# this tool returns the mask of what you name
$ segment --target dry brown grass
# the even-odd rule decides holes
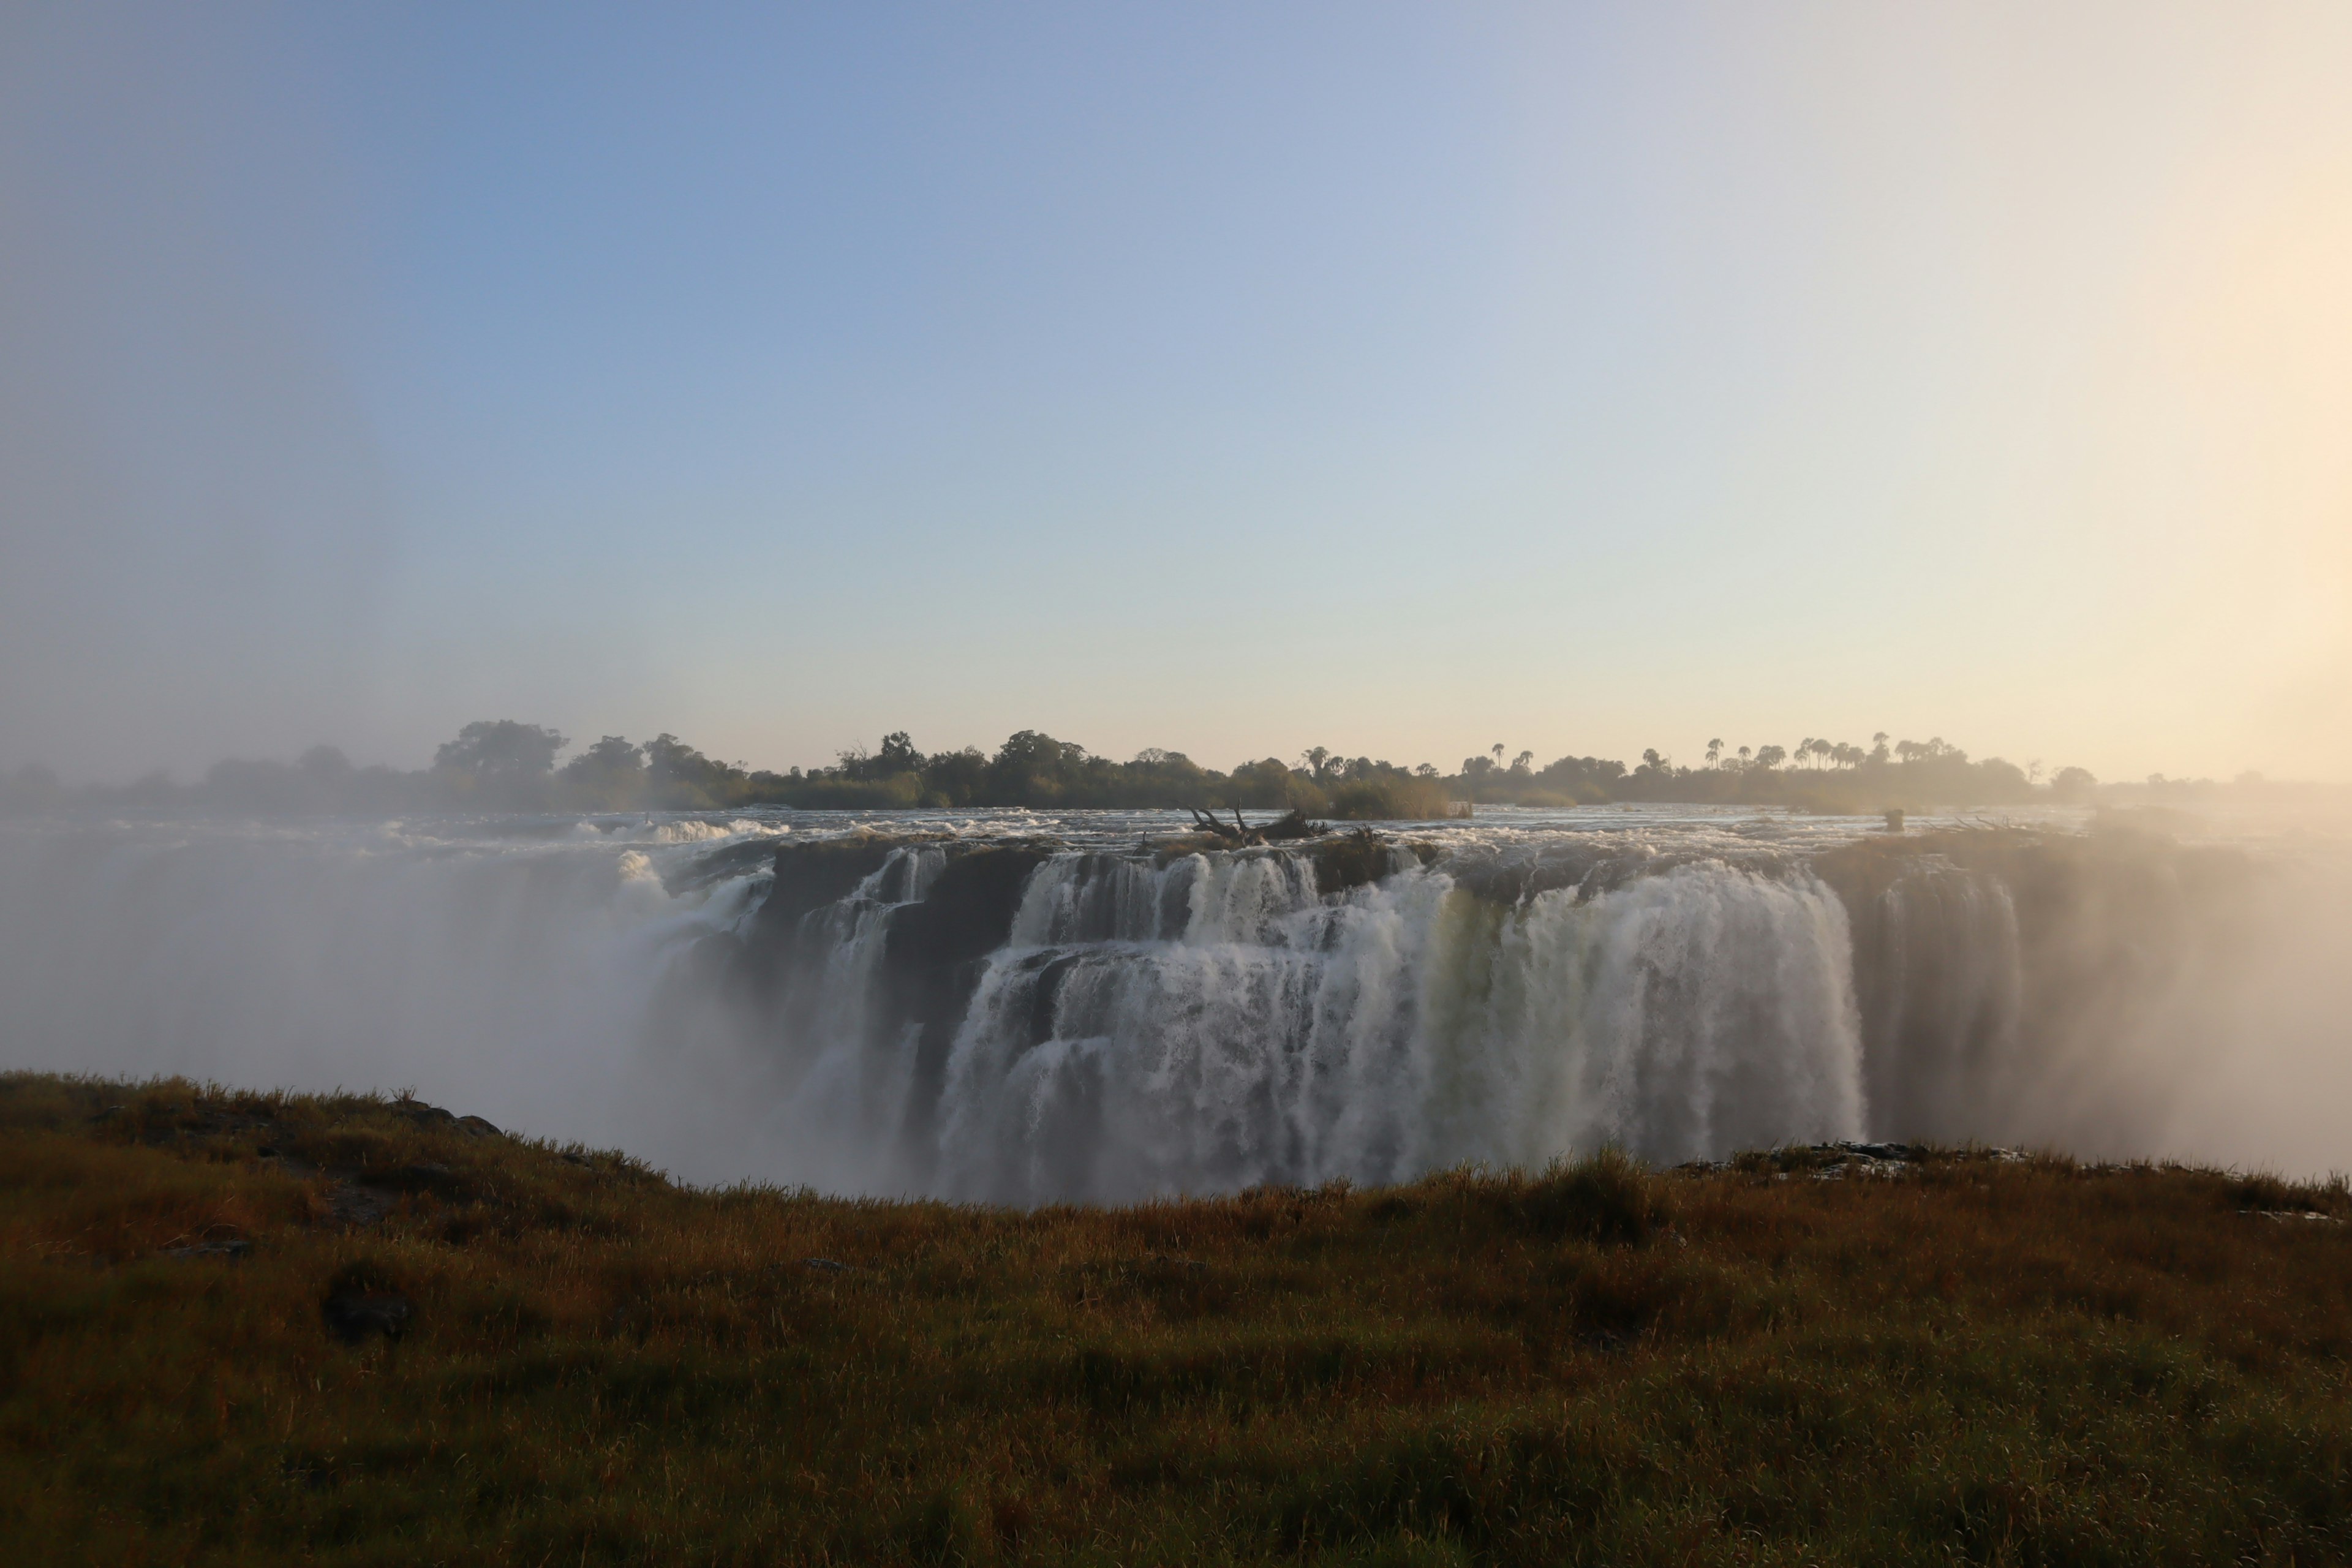
[[[1937,1156],[1891,1178],[1821,1179],[1802,1151],[1718,1173],[1652,1174],[1608,1158],[1536,1177],[1450,1173],[1396,1190],[1259,1191],[1220,1201],[1023,1213],[678,1189],[626,1159],[475,1134],[413,1106],[16,1077],[0,1079],[0,1525],[17,1562],[603,1563],[2337,1562],[2352,1552],[2352,1243],[2347,1192],[2209,1172]],[[339,1342],[320,1313],[337,1282],[404,1296],[415,1313],[399,1342]]]

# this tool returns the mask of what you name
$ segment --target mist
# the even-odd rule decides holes
[[[278,66],[250,21],[27,6],[0,23],[0,742],[10,765],[43,760],[116,778],[236,747],[281,749],[368,720],[387,571],[397,550],[386,472],[343,364],[334,319],[350,306],[351,257],[338,254],[317,219],[335,201],[320,135],[298,130],[301,104],[254,90]],[[293,125],[229,105],[272,97],[299,118]]]

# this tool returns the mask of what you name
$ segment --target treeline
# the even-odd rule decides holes
[[[1460,798],[1473,803],[1541,805],[1627,802],[1774,805],[1823,812],[1871,812],[1894,808],[2089,802],[2100,784],[2087,770],[2066,766],[2046,779],[2039,762],[2022,767],[1998,757],[1972,762],[1966,752],[1937,737],[1925,742],[1894,741],[1881,731],[1869,747],[1808,737],[1792,749],[1775,744],[1729,749],[1721,739],[1709,741],[1702,765],[1678,765],[1654,749],[1644,751],[1637,765],[1590,757],[1563,757],[1538,770],[1524,750],[1506,765],[1503,746],[1491,747],[1489,755],[1465,759],[1461,771],[1445,781]]]
[[[643,743],[607,734],[558,765],[571,742],[556,730],[509,721],[470,723],[437,751],[432,767],[413,772],[354,766],[335,748],[316,747],[294,763],[225,761],[194,784],[179,784],[159,772],[125,787],[65,786],[47,769],[29,768],[0,780],[0,803],[21,811],[83,805],[143,810],[188,809],[248,815],[390,815],[431,811],[599,812],[643,809],[707,810],[766,805],[814,809],[957,808],[983,806],[1289,809],[1361,820],[1444,816],[1454,798],[1433,767],[1412,772],[1385,762],[1329,756],[1295,767],[1271,757],[1225,772],[1202,767],[1181,753],[1153,748],[1122,763],[1034,731],[1019,731],[992,754],[973,747],[924,755],[903,731],[886,737],[878,750],[844,752],[833,767],[778,773],[716,760],[667,733]]]
[[[992,753],[971,748],[925,754],[900,731],[874,749],[844,752],[831,767],[778,773],[716,760],[667,732],[643,743],[607,734],[558,763],[572,742],[553,729],[508,721],[468,723],[422,771],[353,766],[339,750],[317,747],[294,763],[223,761],[196,784],[180,784],[159,773],[124,787],[66,786],[46,769],[27,768],[0,780],[0,804],[18,811],[83,805],[257,815],[384,815],[439,811],[605,812],[646,809],[712,810],[768,805],[809,809],[1049,807],[1298,809],[1311,816],[1348,820],[1436,819],[1480,805],[1561,806],[1640,801],[1771,805],[1826,812],[2090,799],[2098,782],[2081,768],[2062,769],[2045,784],[2038,764],[2021,768],[1997,757],[1976,762],[1938,738],[1921,743],[1875,735],[1871,748],[1808,738],[1796,748],[1708,745],[1704,765],[1680,766],[1651,749],[1635,764],[1571,754],[1538,768],[1531,751],[1507,761],[1499,743],[1451,773],[1312,748],[1292,762],[1271,756],[1223,773],[1157,747],[1120,763],[1035,731],[1019,731]]]

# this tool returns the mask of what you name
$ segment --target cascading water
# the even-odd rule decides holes
[[[405,1087],[528,1131],[619,1144],[697,1180],[765,1179],[835,1190],[1018,1202],[1123,1199],[1273,1183],[1387,1182],[1466,1162],[1528,1166],[1610,1142],[1667,1162],[1790,1141],[1864,1136],[2051,1142],[2086,1152],[2259,1156],[2246,1081],[2205,1066],[2254,1058],[2341,1064],[2342,974],[2327,933],[2344,931],[2345,878],[2250,876],[2242,858],[2058,834],[1778,838],[1772,822],[1442,830],[1267,849],[1171,854],[1135,840],[1172,825],[1069,816],[903,826],[893,837],[811,817],[286,826],[68,821],[0,825],[0,1067],[172,1072],[295,1088]],[[2352,1163],[2332,1121],[2309,1130],[2306,1165]],[[2221,1137],[2198,1120],[2190,1086],[2237,1108]]]
[[[1058,1195],[1108,1199],[1266,1183],[1391,1182],[1465,1161],[1523,1165],[1613,1141],[1652,1158],[1685,1159],[1738,1144],[1860,1134],[1860,1043],[1848,980],[1844,916],[1833,895],[1809,877],[1769,878],[1719,867],[1684,867],[1581,901],[1557,889],[1505,910],[1481,903],[1441,870],[1410,869],[1326,901],[1302,858],[1192,856],[1160,871],[1101,857],[1065,856],[1038,869],[1013,922],[1013,944],[991,960],[949,1060],[942,1115],[943,1187],[1014,1202]]]

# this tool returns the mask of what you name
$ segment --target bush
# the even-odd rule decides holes
[[[1515,1194],[1514,1210],[1523,1224],[1546,1237],[1580,1239],[1612,1245],[1641,1245],[1670,1222],[1670,1211],[1662,1182],[1618,1150],[1608,1149],[1590,1159],[1573,1163],[1555,1163]]]
[[[1342,785],[1330,797],[1329,815],[1336,819],[1361,821],[1443,819],[1452,815],[1452,805],[1447,789],[1440,781],[1397,774],[1354,781]]]

